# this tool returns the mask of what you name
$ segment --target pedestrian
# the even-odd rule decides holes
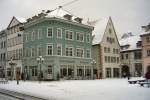
[[[130,80],[130,76],[131,76],[129,72],[127,76],[128,78],[128,80]]]
[[[148,71],[145,75],[145,77],[148,83],[148,87],[150,87],[150,71]]]
[[[20,76],[20,72],[18,71],[17,70],[16,75],[17,85],[19,85]]]

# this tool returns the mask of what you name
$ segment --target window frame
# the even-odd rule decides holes
[[[48,27],[47,30],[47,38],[52,38],[53,36],[53,32],[54,34],[53,29],[54,31],[53,27]],[[50,28],[51,30],[52,28],[52,36],[49,36],[49,32],[48,34]]]

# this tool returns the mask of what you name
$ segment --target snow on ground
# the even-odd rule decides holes
[[[138,84],[134,85],[128,84],[128,83],[127,79],[103,79],[101,80],[71,80],[59,81],[41,82],[42,83],[36,82],[27,81],[25,82],[21,81],[19,85],[16,85],[16,81],[10,81],[9,84],[0,84],[0,88],[7,89],[19,92],[37,96],[45,97],[50,99],[51,100],[150,100],[150,88],[144,87],[140,87]]]

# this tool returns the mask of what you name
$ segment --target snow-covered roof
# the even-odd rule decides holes
[[[119,40],[120,46],[124,46],[129,45],[129,47],[121,50],[122,51],[126,51],[130,50],[141,49],[139,46],[138,48],[136,44],[138,41],[142,41],[141,40],[139,35],[134,35],[132,34],[131,36],[131,33],[126,33],[122,36],[127,36],[123,38],[121,38],[120,42]]]
[[[143,35],[150,34],[150,30],[146,32],[141,32],[140,36],[141,35]]]
[[[110,17],[106,18],[102,18],[102,19],[89,22],[88,23],[94,27],[93,34],[92,32],[93,39],[92,43],[93,45],[98,44],[101,42],[102,38],[106,28],[109,18]]]
[[[20,17],[16,17],[15,15],[15,17],[20,23],[24,23],[27,22],[25,18]]]
[[[61,7],[58,8],[52,11],[49,12],[51,13],[48,13],[46,17],[53,17],[64,18],[64,15],[69,14],[67,15],[72,15],[73,18],[75,16]]]

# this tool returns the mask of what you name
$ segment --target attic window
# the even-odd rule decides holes
[[[82,23],[82,18],[76,17],[78,18],[73,19],[76,21],[80,23]]]
[[[65,17],[63,18],[70,20],[72,19],[72,16],[68,14],[67,14],[63,16]]]
[[[112,30],[110,28],[109,31],[110,35],[112,32]]]

